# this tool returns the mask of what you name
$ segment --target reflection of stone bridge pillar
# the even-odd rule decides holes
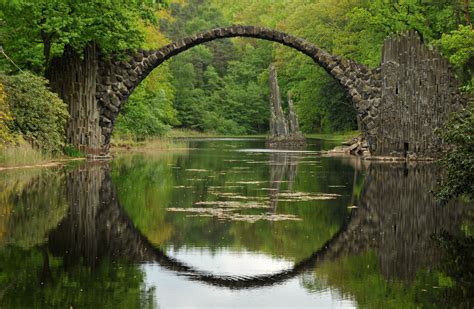
[[[462,207],[451,204],[446,206],[438,206],[431,192],[436,187],[436,167],[431,164],[424,164],[411,167],[383,163],[369,165],[363,192],[360,199],[360,206],[368,210],[376,233],[372,233],[379,256],[380,269],[386,278],[395,278],[406,279],[413,278],[420,267],[429,267],[436,264],[439,257],[434,243],[431,239],[431,234],[444,230],[454,234],[459,234],[459,225],[462,218]]]
[[[105,257],[113,260],[122,259],[135,262],[156,260],[155,253],[151,252],[152,246],[138,231],[120,205],[112,181],[108,164],[103,162],[87,163],[71,172],[67,177],[67,197],[69,208],[66,216],[55,230],[50,232],[48,244],[52,253],[57,256],[62,256],[66,265],[73,265],[82,262],[89,266],[94,267]]]
[[[66,179],[67,191],[67,199],[69,207],[67,215],[63,220],[57,229],[50,233],[51,250],[54,254],[58,250],[72,259],[82,257],[87,265],[95,265],[95,259],[98,255],[101,248],[99,247],[98,230],[100,227],[97,221],[101,208],[104,204],[101,198],[101,194],[104,189],[103,186],[108,187],[105,180],[108,176],[108,165],[100,163],[87,164],[70,172]],[[67,263],[69,259],[66,257],[65,262]]]

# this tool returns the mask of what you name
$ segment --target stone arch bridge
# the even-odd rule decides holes
[[[416,96],[427,89],[432,92],[420,104],[438,106],[439,111],[433,112],[437,116],[435,126],[444,121],[444,116],[451,108],[440,108],[438,92],[443,94],[442,99],[449,103],[453,101],[444,94],[453,92],[454,83],[447,62],[423,46],[417,34],[413,33],[406,34],[406,39],[394,39],[385,44],[381,68],[371,69],[362,64],[331,54],[303,39],[278,31],[260,27],[237,25],[228,27],[214,29],[181,39],[156,50],[140,50],[129,56],[127,60],[102,59],[98,48],[93,45],[88,46],[82,58],[70,48],[66,48],[63,57],[53,60],[49,74],[51,86],[68,104],[71,117],[67,130],[68,142],[91,155],[106,155],[109,150],[109,145],[115,122],[120,111],[135,88],[158,66],[172,57],[197,45],[218,39],[237,37],[247,37],[273,41],[295,49],[310,57],[342,86],[351,100],[360,123],[362,133],[367,141],[371,152],[380,154],[396,151],[401,152],[408,139],[424,140],[416,134],[416,125],[405,125],[401,119],[396,118],[391,125],[405,127],[405,132],[396,132],[379,130],[383,123],[379,116],[379,110],[383,109],[384,101],[391,113],[397,114],[410,113],[415,120],[421,116],[405,108],[407,101],[416,101]],[[417,70],[431,71],[420,73],[420,83],[409,80],[409,84],[403,83],[409,74],[417,72]],[[417,62],[425,61],[420,70],[416,68]],[[420,146],[416,149],[419,153],[425,151]],[[441,81],[444,86],[439,87],[435,84]],[[395,139],[386,139],[390,136],[397,135]],[[387,119],[395,118],[390,114]],[[399,104],[403,109],[397,110]],[[428,122],[429,131],[433,133]],[[429,79],[435,74],[434,80]],[[436,102],[431,103],[430,97]]]

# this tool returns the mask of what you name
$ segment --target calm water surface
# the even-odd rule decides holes
[[[314,139],[304,151],[268,151],[262,139],[208,139],[190,141],[190,149],[158,153],[121,154],[110,162],[85,163],[75,166],[51,169],[9,171],[0,173],[0,308],[28,308],[41,307],[78,308],[271,307],[364,308],[472,307],[472,284],[463,279],[466,265],[454,257],[449,245],[472,233],[472,212],[469,205],[437,206],[429,192],[435,186],[437,173],[434,166],[425,164],[412,166],[361,162],[354,158],[322,157],[318,151],[333,146]]]

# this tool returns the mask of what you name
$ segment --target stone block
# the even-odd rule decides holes
[[[115,95],[111,96],[109,100],[110,100],[111,104],[112,104],[117,107],[119,107],[121,102],[120,103],[120,99]]]
[[[100,119],[101,122],[106,125],[111,123],[111,120],[108,118],[104,116],[103,115]]]
[[[108,87],[106,85],[98,83],[96,86],[96,92],[98,92],[102,93],[107,91]]]
[[[137,52],[134,56],[134,60],[138,62],[141,62],[143,60],[144,56],[142,52]]]
[[[138,75],[137,72],[133,69],[128,70],[127,72],[130,78],[131,77],[135,77],[135,79]]]
[[[124,82],[123,82],[126,87],[129,88],[129,89],[133,87],[133,82],[129,79],[125,79]]]

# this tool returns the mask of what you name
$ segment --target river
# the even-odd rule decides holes
[[[5,171],[0,174],[0,308],[33,308],[37,307],[82,308],[268,307],[367,308],[463,307],[472,305],[472,283],[462,281],[466,265],[446,247],[472,232],[472,207],[458,203],[438,206],[429,191],[435,188],[438,172],[433,164],[391,164],[362,161],[356,158],[327,157],[318,152],[334,145],[320,140],[311,140],[305,150],[273,151],[265,149],[263,139],[194,139],[189,142],[189,148],[164,152],[137,152],[117,154],[112,161],[80,163],[65,167]]]

